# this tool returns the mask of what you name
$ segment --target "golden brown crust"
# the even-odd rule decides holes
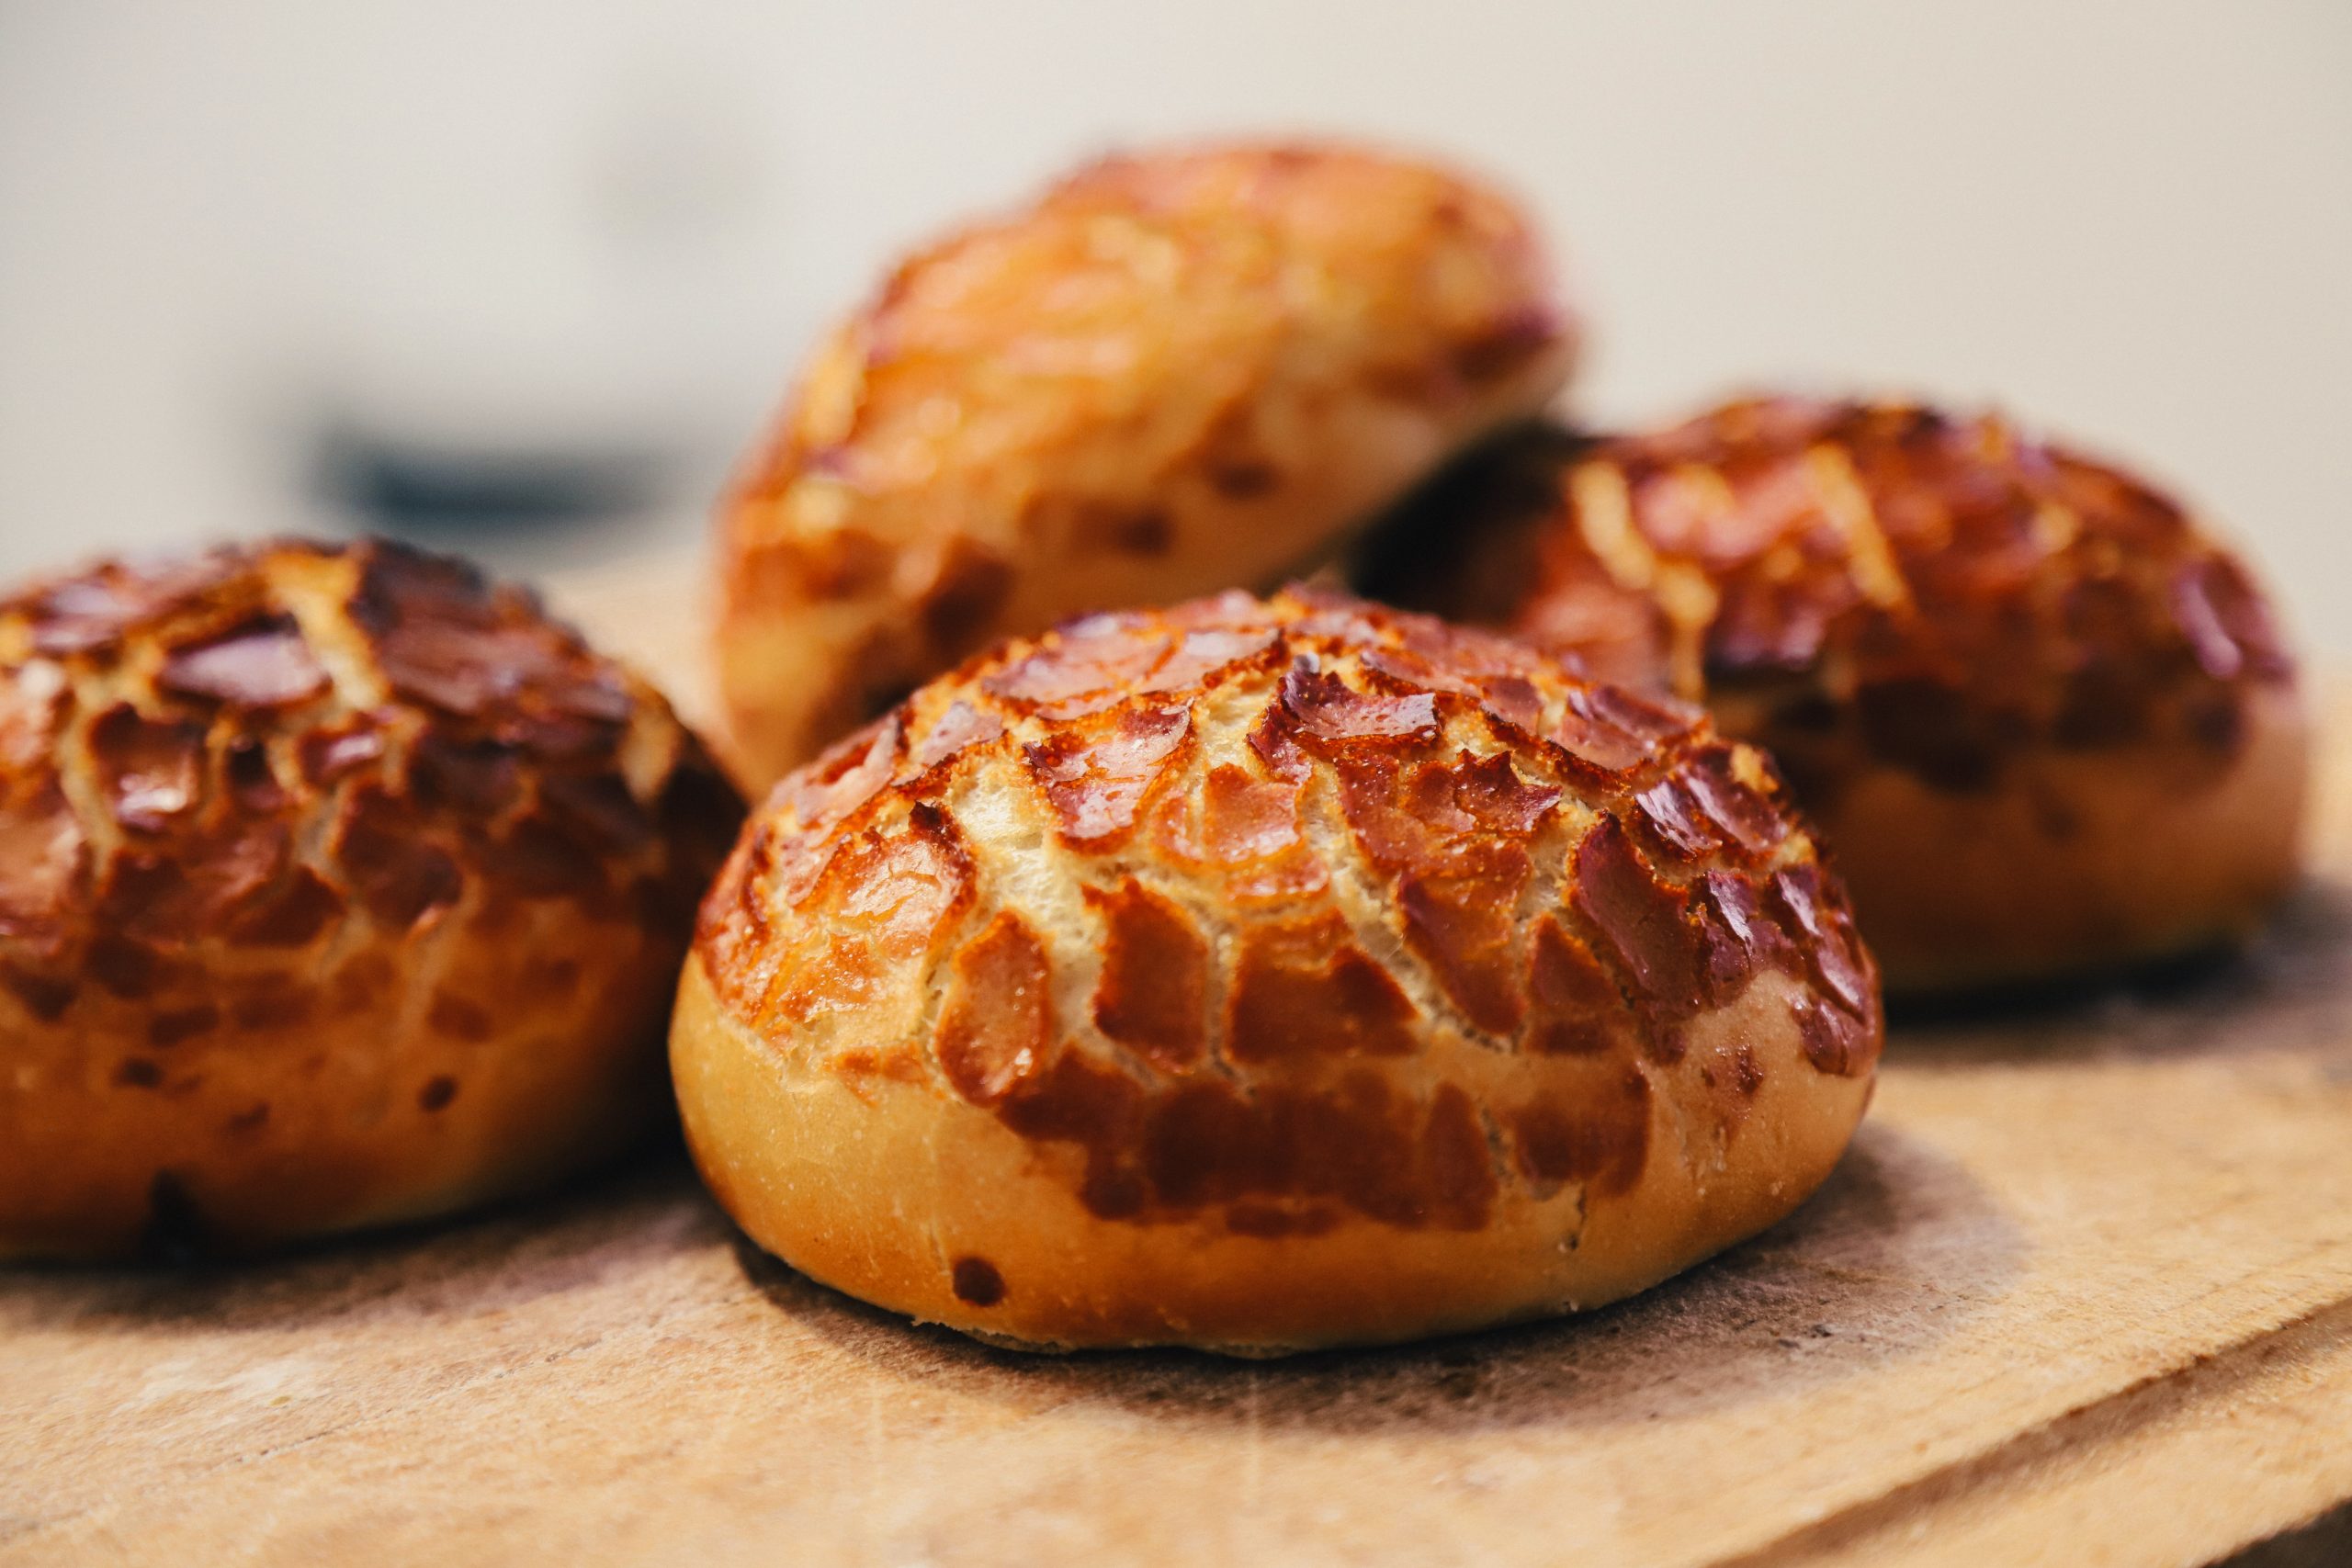
[[[2241,561],[2165,496],[2116,469],[2023,435],[1995,415],[1962,419],[1916,406],[1777,399],[1736,402],[1658,434],[1590,440],[1537,428],[1498,445],[1421,496],[1361,578],[1374,593],[1500,626],[1609,677],[1706,702],[1727,730],[1770,748],[1840,857],[1892,986],[1908,989],[2010,979],[2173,952],[2245,928],[2292,877],[2303,734],[2292,661],[2263,596]],[[2214,869],[2209,876],[2147,879],[2131,869],[2161,843]],[[1991,874],[1995,843],[2008,869]]]
[[[447,1209],[543,1179],[615,1147],[661,1118],[658,1027],[699,895],[741,814],[735,795],[657,694],[545,617],[526,592],[489,584],[461,564],[374,542],[343,548],[286,542],[149,566],[112,563],[0,600],[0,1255],[110,1257],[141,1244],[236,1249]]]
[[[904,262],[871,303],[833,333],[804,376],[784,423],[728,505],[722,525],[720,669],[734,739],[748,773],[764,783],[978,648],[1091,607],[1169,600],[1297,570],[1464,443],[1541,405],[1564,380],[1578,338],[1528,225],[1506,199],[1445,171],[1340,147],[1238,145],[1109,160],[1068,179],[1026,210],[967,230]]]
[[[1917,993],[1944,992],[2034,981],[2063,968],[2097,972],[2249,936],[2296,874],[2309,739],[2301,702],[2291,687],[2262,684],[2245,696],[2242,741],[2222,769],[2200,751],[2150,742],[2090,751],[2047,750],[2011,756],[1998,788],[1958,793],[1930,786],[1911,770],[1870,763],[1845,776],[1818,819],[1892,984]]]
[[[1642,1287],[1778,1217],[1825,1175],[1862,1110],[1882,1039],[1875,972],[1829,876],[1758,753],[1718,739],[1697,711],[1577,682],[1513,643],[1297,590],[1264,604],[1242,594],[1083,620],[978,657],[784,782],[754,818],[706,902],[672,1049],[689,1140],[715,1191],[758,1240],[817,1277],[885,1304],[996,1337],[1042,1344],[1177,1342],[1260,1351],[1396,1337],[1589,1304]]]

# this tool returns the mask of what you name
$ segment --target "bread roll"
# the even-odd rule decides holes
[[[1603,675],[1705,702],[1725,731],[1770,748],[1836,856],[1892,989],[1927,993],[2022,982],[2191,950],[2249,930],[2294,876],[2308,739],[2293,663],[2261,591],[2239,558],[2165,496],[2120,470],[2022,434],[1998,416],[1958,417],[1915,406],[1775,399],[1736,402],[1658,434],[1583,442],[1555,431],[1529,431],[1467,462],[1408,507],[1360,581],[1375,594],[1507,627]]]
[[[140,1251],[240,1250],[444,1212],[542,1183],[615,1149],[665,1118],[661,1034],[698,897],[731,840],[741,805],[657,694],[544,617],[527,593],[488,585],[461,564],[379,544],[343,547],[279,543],[147,567],[112,564],[0,600],[0,1258],[109,1258]]]
[[[1525,219],[1501,196],[1440,169],[1346,148],[1242,144],[1110,159],[1064,181],[1026,209],[965,231],[913,256],[818,350],[782,423],[723,512],[719,573],[721,685],[741,767],[767,783],[975,649],[1086,609],[1170,601],[1232,585],[1264,586],[1310,564],[1460,446],[1544,403],[1566,378],[1578,338]]]
[[[756,1241],[810,1276],[880,1305],[1030,1348],[1176,1343],[1249,1356],[1406,1338],[1597,1305],[1646,1287],[1784,1216],[1834,1166],[1867,1101],[1883,1038],[1875,972],[1829,875],[1760,753],[1719,740],[1698,712],[1574,681],[1510,642],[1339,600],[1232,594],[1165,611],[1094,616],[979,656],[785,782],[756,814],[706,903],[672,1034],[673,1067],[691,1149],[714,1194]]]

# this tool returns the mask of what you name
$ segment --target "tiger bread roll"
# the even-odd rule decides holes
[[[812,1278],[891,1309],[1003,1344],[1035,1348],[1175,1344],[1249,1356],[1409,1338],[1594,1306],[1645,1288],[1786,1215],[1832,1168],[1868,1102],[1883,1036],[1876,976],[1831,875],[1761,753],[1718,739],[1699,711],[1581,682],[1503,639],[1295,591],[1088,618],[980,655],[786,780],[753,818],[706,903],[672,1032],[673,1068],[691,1150],[712,1191],[753,1239]]]
[[[276,543],[139,566],[115,562],[0,598],[0,1257],[70,1258],[252,1250],[327,1233],[433,1215],[551,1181],[667,1120],[662,1031],[697,900],[733,838],[741,804],[659,694],[542,615],[528,593],[487,583],[463,564],[390,546]]]
[[[738,761],[763,785],[977,649],[1082,611],[1271,583],[1334,553],[1355,527],[1480,434],[1540,408],[1566,380],[1580,335],[1527,220],[1504,196],[1440,167],[1341,146],[1239,143],[1114,157],[1073,175],[1024,209],[956,233],[901,263],[877,294],[827,337],[721,516],[718,670]]]
[[[1470,458],[1408,506],[1360,581],[1374,595],[1501,626],[1611,678],[1707,704],[1723,730],[1769,748],[1836,856],[1892,990],[1932,993],[2028,982],[2173,955],[2249,931],[2295,877],[2309,740],[2294,663],[2262,591],[2239,556],[2174,501],[2126,471],[2023,433],[2007,420],[1893,402],[1836,402],[1781,397],[1736,401],[1662,432],[1589,440],[1537,428]]]

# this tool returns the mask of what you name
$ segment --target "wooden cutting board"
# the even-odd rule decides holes
[[[2255,951],[2178,976],[1996,1015],[1911,1023],[1896,1032],[1872,1116],[1829,1186],[1781,1228],[1641,1299],[1583,1319],[1396,1350],[1249,1366],[1172,1353],[1032,1359],[905,1324],[803,1281],[741,1242],[671,1151],[537,1205],[235,1272],[0,1274],[0,1563],[502,1562],[877,1563],[2201,1563],[2352,1497],[2352,703],[2336,696],[2310,885]],[[633,571],[558,596],[616,645],[689,678],[698,633],[676,573]]]

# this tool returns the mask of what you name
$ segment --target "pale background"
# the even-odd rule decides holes
[[[531,571],[695,538],[729,462],[775,402],[811,330],[860,294],[893,251],[962,214],[1008,202],[1075,157],[1152,136],[1262,129],[1354,131],[1449,153],[1517,186],[1555,232],[1601,331],[1577,403],[1608,421],[1669,415],[1727,389],[1777,380],[1995,400],[2167,477],[2250,539],[2312,641],[2352,655],[2352,0],[2105,4],[1973,0],[1547,4],[1187,0],[1181,5],[621,3],[0,0],[0,573],[121,546],[233,532],[364,525],[374,513],[337,457],[389,453],[430,473],[519,472],[587,490],[592,515],[491,524],[431,517],[435,536]]]

